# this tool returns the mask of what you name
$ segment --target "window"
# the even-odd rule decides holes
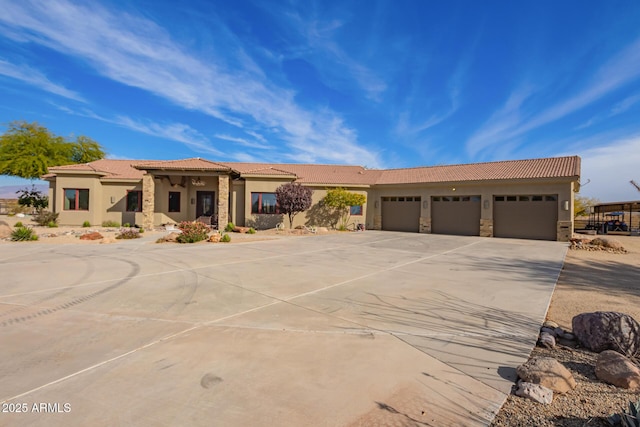
[[[251,193],[251,200],[252,204],[251,211],[252,214],[277,214],[279,213],[276,202],[276,193]]]
[[[528,201],[530,200],[529,196],[519,196],[519,201]]]
[[[517,196],[507,196],[506,200],[509,201],[517,201]]]
[[[126,199],[126,212],[142,212],[142,192],[135,190],[133,191],[128,191]]]
[[[180,212],[180,197],[181,193],[179,192],[169,192],[169,198],[168,211],[171,212]]]
[[[557,201],[557,196],[555,195],[549,195],[545,196],[545,201]]]
[[[358,205],[356,206],[350,206],[350,215],[362,215],[362,209],[363,209],[362,205]]]
[[[532,197],[532,201],[541,201],[543,200],[543,196],[539,195],[535,195],[533,196]]]
[[[64,210],[89,210],[89,189],[64,189]]]

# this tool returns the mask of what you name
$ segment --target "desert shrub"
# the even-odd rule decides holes
[[[30,227],[21,226],[14,229],[11,234],[11,241],[27,241],[36,240],[39,238],[33,231]]]
[[[193,243],[205,240],[208,236],[209,231],[209,227],[205,224],[195,221],[194,222],[184,221],[179,224],[178,227],[182,232],[177,238],[178,243]]]
[[[102,227],[109,228],[120,227],[120,223],[116,221],[112,221],[108,220],[110,221],[103,221],[102,223]]]
[[[51,221],[46,225],[50,228],[57,228],[58,226],[58,225],[55,221]]]
[[[131,226],[131,224],[129,223],[125,223],[121,226],[125,228],[130,228]]]
[[[232,232],[234,230],[235,226],[232,222],[229,222],[226,226],[224,230],[224,231],[228,232]]]
[[[117,239],[132,239],[141,238],[140,234],[138,229],[132,228],[122,228],[119,233],[114,237]]]
[[[14,227],[16,228],[23,227],[23,223],[20,221],[16,222],[16,223]]]
[[[139,233],[144,233],[144,228],[141,227],[138,229]]]
[[[84,221],[82,225],[83,228],[87,228],[92,226],[91,225],[89,221]]]
[[[221,237],[220,242],[222,242],[227,243],[231,241],[231,238],[229,234],[225,234]]]
[[[247,232],[249,234],[255,234],[256,232],[256,230],[255,229],[251,227]]]
[[[47,226],[51,223],[57,223],[59,213],[56,213],[44,210],[39,210],[32,218],[38,225],[43,226]]]

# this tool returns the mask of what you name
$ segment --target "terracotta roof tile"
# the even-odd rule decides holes
[[[563,177],[576,177],[580,175],[580,158],[576,156],[565,157],[507,161],[427,167],[382,170],[379,178],[374,184],[440,183],[447,182],[518,179],[552,178]]]
[[[59,172],[71,172],[75,171],[84,172],[95,172],[101,175],[103,179],[131,179],[140,180],[144,174],[144,172],[133,168],[130,164],[140,161],[126,160],[101,159],[93,162],[82,164],[69,165],[53,167],[49,168],[50,174],[55,174]]]
[[[360,166],[300,164],[289,164],[214,162],[198,158],[164,161],[118,160],[104,159],[85,164],[71,165],[50,168],[50,174],[69,172],[95,172],[102,175],[102,179],[131,179],[140,180],[145,173],[142,169],[159,170],[180,170],[233,172],[249,175],[293,175],[297,177],[297,182],[320,185],[356,185],[434,183],[469,181],[570,177],[580,177],[580,158],[576,156],[564,157],[440,166],[379,170],[366,169]]]
[[[191,158],[186,159],[163,161],[137,161],[133,162],[132,166],[137,169],[143,169],[178,170],[218,171],[229,171],[229,168],[223,164],[214,162],[199,158]]]

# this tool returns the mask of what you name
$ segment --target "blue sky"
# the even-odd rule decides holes
[[[111,158],[170,159],[200,156],[211,160],[240,161],[342,163],[391,168],[531,158],[577,154],[583,157],[582,182],[588,182],[580,193],[603,201],[640,199],[640,195],[629,183],[630,179],[640,180],[640,2],[634,1],[398,1],[171,1],[123,0],[111,2],[0,0],[0,132],[12,120],[36,121],[62,136],[86,135],[102,143]],[[12,178],[0,177],[0,186],[21,183]]]

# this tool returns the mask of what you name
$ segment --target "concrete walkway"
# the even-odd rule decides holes
[[[82,425],[191,426],[250,426],[487,425],[506,397],[515,378],[515,367],[524,361],[534,345],[567,250],[563,243],[367,231],[230,244],[181,245],[134,241],[105,245],[60,245],[21,243],[0,245],[0,410],[0,426],[78,426]]]

